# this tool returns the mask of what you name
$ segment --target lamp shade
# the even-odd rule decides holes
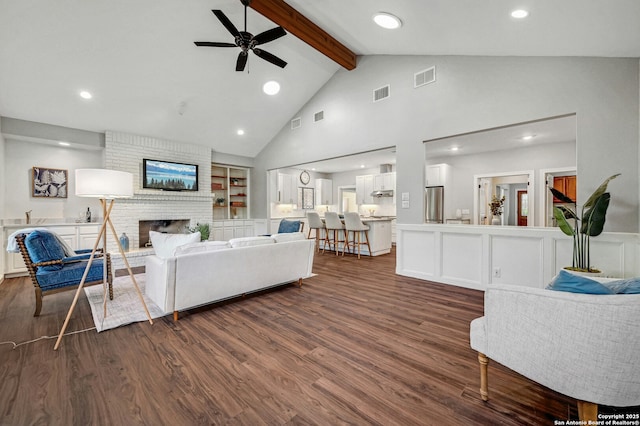
[[[76,188],[75,195],[81,197],[91,197],[108,199],[121,198],[129,198],[133,196],[133,175],[127,172],[105,169],[76,169],[75,173],[76,179]]]

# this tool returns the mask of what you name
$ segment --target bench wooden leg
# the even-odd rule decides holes
[[[179,315],[178,311],[174,311],[173,313],[173,317],[174,321],[178,321],[179,319]]]
[[[485,354],[478,352],[478,360],[480,364],[480,394],[483,401],[488,401],[488,366],[489,360]]]
[[[299,278],[298,281],[298,287],[302,288],[300,287],[302,287],[302,278]]]
[[[577,403],[578,410],[579,420],[591,424],[596,424],[597,419],[598,415],[598,405],[594,403],[578,400]]]

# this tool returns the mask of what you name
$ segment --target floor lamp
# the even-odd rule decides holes
[[[110,216],[116,198],[131,198],[133,194],[133,177],[131,173],[105,169],[77,169],[75,173],[76,179],[76,196],[99,198],[103,212],[103,219],[100,230],[81,280],[61,330],[55,343],[54,350],[58,349],[85,282],[99,245],[102,239],[104,253],[107,254],[106,239],[107,232],[105,228],[109,227],[118,246],[121,255],[150,323],[153,324],[152,319],[133,273],[131,269],[114,227],[111,221]],[[105,303],[104,308],[106,317],[106,258],[103,262],[103,281],[105,288]]]

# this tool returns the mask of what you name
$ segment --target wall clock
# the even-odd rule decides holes
[[[300,175],[300,179],[301,183],[305,185],[309,184],[310,180],[310,176],[308,172],[305,170],[306,171],[302,171]]]

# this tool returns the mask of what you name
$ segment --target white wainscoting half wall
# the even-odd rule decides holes
[[[397,259],[396,274],[475,289],[484,290],[488,284],[497,283],[544,288],[561,268],[571,265],[572,253],[572,239],[565,235],[557,228],[538,228],[526,227],[421,224],[413,225],[397,224]],[[605,233],[591,240],[591,254],[592,266],[602,270],[605,276],[624,278],[640,276],[640,234],[628,233]]]

